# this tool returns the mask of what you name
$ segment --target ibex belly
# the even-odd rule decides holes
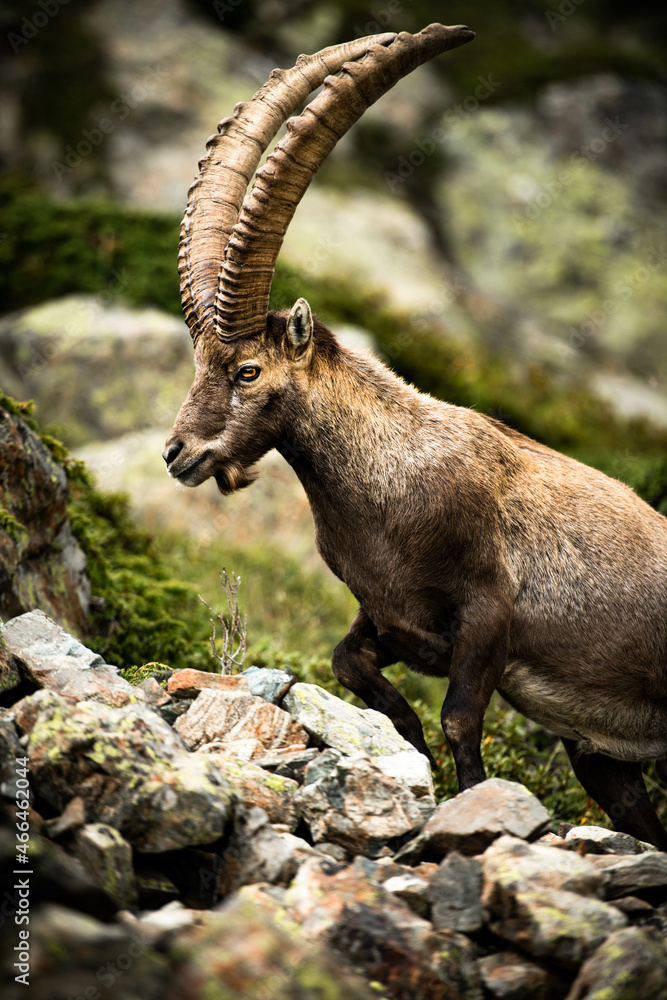
[[[626,690],[625,697],[612,689],[606,691],[597,686],[588,689],[586,685],[568,685],[556,671],[550,672],[522,662],[511,662],[508,666],[498,689],[504,698],[518,711],[557,735],[577,741],[584,753],[599,752],[621,760],[636,761],[658,758],[667,755],[667,704],[664,699],[651,702],[639,695],[634,698]]]

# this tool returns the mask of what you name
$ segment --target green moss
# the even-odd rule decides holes
[[[12,514],[2,506],[0,504],[0,530],[6,532],[10,539],[18,545],[28,540],[28,532],[24,525]]]

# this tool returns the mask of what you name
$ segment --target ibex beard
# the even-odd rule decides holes
[[[381,93],[422,60],[473,39],[467,28],[432,25],[418,35],[381,36],[325,50],[272,77],[255,98],[222,123],[190,193],[180,248],[181,293],[195,345],[196,377],[163,452],[170,474],[189,487],[213,477],[224,494],[251,484],[254,464],[273,447],[285,454],[302,482],[312,510],[320,555],[360,602],[348,634],[334,650],[331,669],[342,684],[391,719],[399,733],[432,760],[419,718],[381,671],[399,659],[421,673],[450,679],[440,718],[464,790],[486,778],[480,750],[484,716],[494,689],[516,708],[560,737],[582,785],[620,829],[667,851],[667,836],[644,787],[640,761],[667,757],[667,521],[621,483],[560,454],[479,413],[436,400],[407,385],[371,355],[343,347],[300,298],[287,314],[268,311],[273,269],[286,227],[315,170],[342,134]],[[324,90],[290,126],[243,200],[245,189],[268,142],[286,117],[324,80]]]

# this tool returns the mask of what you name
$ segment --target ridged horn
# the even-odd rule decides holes
[[[417,34],[401,33],[386,47],[375,44],[358,61],[345,63],[339,76],[327,76],[321,94],[310,103],[299,117],[288,122],[288,131],[257,175],[230,236],[220,273],[219,289],[216,299],[216,335],[224,341],[261,334],[265,329],[271,287],[277,258],[288,226],[300,201],[315,173],[340,139],[367,109],[402,78],[418,66],[443,52],[471,41],[476,35],[466,27],[432,24]]]
[[[385,33],[326,48],[310,56],[301,55],[291,69],[273,71],[267,82],[250,101],[237,104],[234,115],[219,122],[218,133],[210,137],[206,144],[207,152],[199,164],[199,173],[188,193],[188,203],[181,226],[178,265],[181,282],[181,297],[184,314],[194,340],[205,331],[214,332],[214,301],[218,289],[220,269],[229,237],[238,218],[246,191],[262,155],[285,121],[323,82],[327,75],[338,72],[346,61],[359,59],[374,44],[387,45],[396,37],[394,33]]]

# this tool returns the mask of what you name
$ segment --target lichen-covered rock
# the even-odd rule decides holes
[[[105,663],[103,659],[66,631],[41,610],[33,610],[10,620],[2,628],[2,633],[9,649],[27,676],[38,688],[45,688],[77,701],[93,699],[115,707],[146,701],[146,692],[129,684],[119,673],[117,667]]]
[[[632,927],[628,927],[611,934],[583,965],[566,1000],[663,1000],[667,995],[667,953],[664,940],[649,930]]]
[[[3,638],[0,629],[0,694],[4,694],[17,688],[22,680],[18,667]]]
[[[335,956],[322,944],[306,940],[298,929],[280,915],[274,915],[267,903],[260,905],[241,894],[207,916],[202,925],[185,931],[172,946],[170,954],[176,965],[173,983],[160,1000],[175,1000],[184,996],[191,1000],[262,1000],[305,1000],[310,997],[325,1000],[371,1000],[376,995],[339,955]]]
[[[206,757],[215,765],[234,788],[237,796],[247,808],[260,807],[268,815],[270,822],[282,824],[293,831],[298,824],[299,816],[295,801],[295,795],[299,786],[293,779],[270,773],[252,762],[238,759],[231,751],[205,753]]]
[[[377,857],[385,847],[396,848],[420,828],[430,813],[430,807],[427,800],[417,798],[404,786],[388,777],[367,758],[346,756],[335,750],[328,750],[307,766],[305,783],[296,794],[296,803],[309,827],[314,841],[329,841],[341,846],[352,855],[363,854],[369,857]]]
[[[282,706],[296,718],[306,731],[320,742],[345,754],[363,754],[371,758],[384,773],[402,782],[417,796],[433,796],[433,782],[430,765],[426,757],[400,736],[388,718],[375,710],[358,708],[343,701],[315,684],[296,683],[292,686],[283,699]]]
[[[278,704],[292,685],[296,682],[296,678],[292,671],[288,669],[262,668],[255,666],[250,666],[243,671],[240,676],[246,679],[253,694],[262,698],[268,702]]]
[[[566,968],[575,968],[595,951],[608,936],[626,925],[628,919],[610,904],[572,892],[538,888],[514,891],[510,900],[506,896],[503,919],[490,920],[489,926],[493,933],[536,958],[557,962]]]
[[[452,849],[466,855],[478,854],[503,833],[530,840],[540,836],[551,821],[548,811],[523,785],[501,779],[488,779],[440,804],[418,837],[401,851],[396,860],[413,863],[422,859],[439,860]]]
[[[15,797],[16,766],[15,761],[20,754],[20,747],[18,735],[13,718],[4,709],[0,709],[0,794],[4,794],[11,798]]]
[[[87,625],[91,589],[84,554],[73,537],[66,511],[68,488],[65,472],[41,440],[24,421],[0,406],[0,588],[0,618],[8,619],[39,606],[66,626],[83,631]]]
[[[229,689],[203,689],[186,713],[179,717],[174,726],[192,751],[211,743],[217,749],[233,751],[240,759],[248,760],[274,749],[305,746],[309,740],[306,732],[290,714],[243,689],[234,688]]]
[[[597,897],[601,895],[604,877],[591,861],[572,852],[559,850],[535,844],[527,844],[515,837],[503,836],[493,843],[480,858],[484,876],[483,905],[494,912],[503,913],[504,899],[515,891],[535,887],[568,891]]]
[[[431,904],[432,922],[437,929],[447,929],[469,933],[480,930],[483,924],[481,899],[482,889],[482,869],[480,863],[472,858],[465,858],[457,852],[451,852],[440,865],[430,881],[428,895]]]
[[[86,805],[87,820],[105,823],[116,828],[138,851],[159,852],[189,845],[213,842],[223,834],[236,795],[230,783],[205,755],[188,753],[179,736],[153,711],[140,705],[116,709],[91,701],[75,704],[50,691],[39,691],[17,705],[17,725],[30,735],[28,749],[33,788],[55,807],[61,810],[73,795],[81,795]]]
[[[132,860],[132,848],[116,829],[106,824],[96,823],[86,825],[77,831],[75,839],[76,853],[93,881],[102,889],[121,907],[127,907],[135,899],[136,889]]]
[[[449,996],[467,1000],[481,1000],[478,975],[474,967],[473,945],[464,937],[450,932],[436,932],[430,924],[375,881],[366,869],[368,863],[359,859],[352,865],[344,866],[332,862],[312,860],[303,864],[285,896],[286,914],[298,924],[304,937],[327,942],[357,967],[361,967],[369,980],[382,984],[380,995],[395,997],[418,997],[422,1000],[440,1000]]]

